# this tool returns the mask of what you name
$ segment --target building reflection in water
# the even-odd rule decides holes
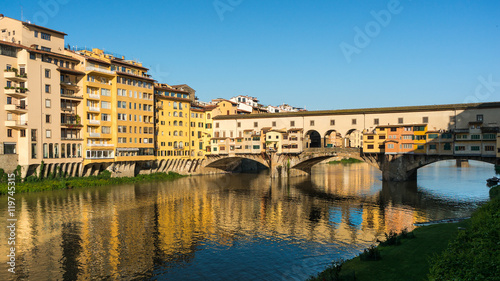
[[[20,280],[24,279],[43,280],[47,279],[70,280],[147,278],[168,273],[172,269],[191,265],[200,251],[210,251],[214,256],[223,255],[241,241],[265,241],[298,245],[332,245],[357,251],[390,231],[412,230],[414,222],[462,215],[455,205],[421,192],[415,183],[381,183],[378,171],[365,164],[347,165],[319,165],[311,177],[293,178],[289,180],[272,180],[266,175],[221,175],[183,178],[172,182],[155,183],[18,195],[17,261],[19,265],[16,276]],[[0,220],[6,221],[6,197],[1,197]],[[1,243],[2,254],[7,252],[7,243]],[[0,240],[6,241],[7,232],[1,232]],[[5,267],[7,260],[4,254],[0,260]]]

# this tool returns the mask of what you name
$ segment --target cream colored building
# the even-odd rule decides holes
[[[82,103],[81,90],[77,85],[83,74],[75,69],[79,61],[64,54],[64,41],[65,33],[6,17],[0,17],[0,67],[5,70],[0,78],[1,94],[5,97],[0,100],[0,107],[4,112],[0,117],[0,124],[3,128],[0,137],[0,158],[9,160],[6,165],[21,165],[23,169],[23,175],[32,174],[35,168],[39,167],[42,161],[48,165],[57,164],[82,163],[82,138],[81,127],[76,116],[82,114]],[[52,172],[59,172],[55,168]]]

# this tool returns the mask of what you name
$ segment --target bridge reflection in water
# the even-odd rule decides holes
[[[304,278],[319,271],[335,258],[350,257],[390,230],[412,229],[414,222],[469,215],[476,202],[467,202],[466,198],[459,203],[445,200],[425,192],[414,183],[381,183],[380,172],[365,163],[348,166],[318,165],[310,178],[271,179],[266,175],[223,175],[183,178],[174,182],[154,183],[21,195],[17,197],[19,217],[17,243],[17,279],[43,280],[54,279],[65,280],[159,278],[192,280],[231,279],[246,280]],[[6,221],[6,198],[1,197],[0,219]],[[0,232],[0,240],[6,241],[6,232]],[[1,243],[0,250],[7,253],[6,243]],[[4,254],[0,260],[4,267],[7,261]],[[3,270],[0,275],[3,281],[7,271]]]

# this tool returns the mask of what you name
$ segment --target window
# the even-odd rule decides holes
[[[38,35],[39,33],[36,29],[34,32],[34,37],[38,38]]]
[[[50,41],[51,39],[51,35],[43,32],[41,32],[41,39],[42,39]],[[35,37],[37,37],[36,35]]]
[[[427,124],[429,119],[427,118],[429,117],[423,117],[422,120],[423,123]]]
[[[333,126],[335,125],[335,120],[333,119],[330,120],[330,125]]]
[[[356,119],[352,119],[352,125],[356,125],[357,124],[357,120]]]
[[[258,126],[258,122],[254,122],[254,127],[257,128]]]
[[[474,140],[480,140],[480,135],[476,135],[478,134],[474,135],[471,135],[471,139]]]
[[[486,146],[485,147],[485,151],[495,151],[495,147],[493,146],[488,146],[490,145]]]
[[[240,128],[241,126],[241,122],[237,122],[237,127]],[[218,123],[217,122],[217,124],[218,124]]]
[[[376,118],[374,120],[374,125],[379,125],[379,120],[380,119]]]
[[[46,47],[42,46],[41,45],[41,50],[49,52],[51,52],[51,48]],[[49,62],[51,61],[51,58],[48,58]]]
[[[314,126],[315,124],[314,120],[310,120],[310,126]]]
[[[404,120],[401,116],[399,119],[398,117],[398,122],[399,124],[403,124],[404,122]]]
[[[46,84],[45,87],[45,93],[50,93],[51,87],[50,85]]]
[[[471,151],[480,151],[480,146],[471,146]]]
[[[295,121],[290,121],[290,127],[294,127],[295,125]]]
[[[51,130],[46,130],[46,138],[51,138]]]
[[[273,127],[276,127],[276,121],[273,121],[272,124]]]
[[[51,73],[50,69],[45,69],[45,78],[50,78],[51,77]]]
[[[46,108],[50,108],[51,106],[51,100],[50,99],[46,99],[45,102],[45,106]]]
[[[455,151],[465,151],[465,146],[455,146]]]
[[[483,122],[483,115],[477,115],[476,117],[476,121],[479,122]]]
[[[7,137],[12,137],[12,129],[7,129]]]
[[[374,145],[368,145],[367,148],[370,149],[374,149]]]
[[[394,149],[394,144],[389,144],[386,146],[390,149]]]
[[[437,145],[435,144],[430,144],[429,147],[430,150],[436,150],[437,149]]]
[[[30,59],[35,60],[36,60],[36,54],[34,53],[30,53]]]
[[[46,123],[51,123],[51,115],[47,114],[46,117]]]

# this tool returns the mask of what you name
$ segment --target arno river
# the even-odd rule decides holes
[[[419,169],[418,183],[391,184],[381,183],[381,172],[365,164],[339,165],[316,165],[311,177],[293,178],[289,181],[272,180],[265,174],[237,174],[188,177],[169,182],[82,189],[16,195],[18,219],[16,276],[7,272],[7,229],[0,232],[1,271],[0,280],[87,280],[94,279],[213,280],[302,280],[322,270],[334,259],[352,257],[391,230],[413,229],[413,223],[439,219],[469,216],[476,207],[488,199],[488,189],[485,184],[485,179],[494,175],[493,165],[472,162],[469,168],[457,168],[454,162],[442,162]],[[7,198],[3,195],[0,199],[0,220],[4,226],[7,220]]]

